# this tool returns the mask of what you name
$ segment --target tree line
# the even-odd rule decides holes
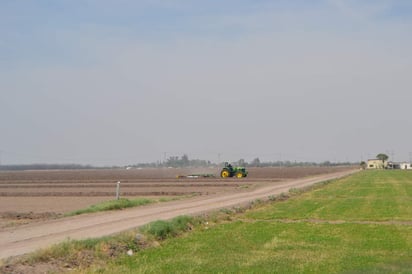
[[[194,159],[190,159],[188,155],[186,154],[180,156],[171,156],[164,161],[160,162],[161,161],[146,163],[141,163],[129,165],[126,167],[137,168],[152,168],[171,167],[175,168],[192,167],[215,167],[222,166],[224,163],[214,163],[208,160]],[[314,162],[283,161],[263,162],[257,157],[252,160],[253,161],[248,162],[243,159],[230,163],[237,166],[250,167],[284,167],[303,166],[328,166],[351,165],[358,165],[358,163],[344,162],[335,162],[325,161],[320,163]],[[71,164],[29,164],[25,165],[0,165],[0,170],[20,171],[23,170],[73,170],[96,169],[115,169],[124,168],[124,166],[111,166],[99,167],[91,165]]]
[[[0,165],[0,170],[16,171],[27,170],[65,170],[84,169],[97,169],[100,167],[96,167],[91,165],[69,164],[29,164],[25,165]]]
[[[233,165],[247,167],[282,167],[305,166],[331,166],[354,165],[359,165],[359,163],[343,162],[334,162],[326,161],[318,163],[319,162],[311,162],[285,161],[275,161],[263,162],[257,157],[252,160],[253,161],[248,162],[243,159],[239,159],[238,161],[232,162]],[[214,163],[210,161],[205,160],[193,159],[189,159],[188,155],[186,154],[179,156],[172,156],[163,162],[141,163],[129,166],[132,167],[144,168],[151,167],[153,168],[158,167],[172,167],[176,168],[181,167],[214,167],[223,165],[223,163]]]

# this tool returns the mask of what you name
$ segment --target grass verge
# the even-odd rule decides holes
[[[121,258],[125,256],[130,256],[139,251],[159,246],[158,241],[177,236],[191,230],[196,226],[202,223],[202,219],[189,216],[180,216],[167,221],[158,221],[150,223],[141,228],[122,233],[112,237],[106,237],[83,240],[68,240],[62,243],[21,257],[11,258],[4,262],[0,262],[0,273],[62,273],[70,271],[72,273],[83,273],[89,271],[104,271],[108,262]]]
[[[91,206],[87,208],[74,211],[66,214],[65,216],[71,216],[83,214],[88,213],[93,213],[102,211],[117,210],[127,208],[140,206],[155,202],[155,200],[147,199],[146,198],[132,199],[120,198],[122,199],[116,200],[104,201],[104,202],[94,205]]]
[[[88,213],[94,213],[102,211],[119,210],[127,208],[140,206],[152,203],[163,202],[178,200],[185,198],[191,197],[193,196],[179,196],[175,197],[164,197],[157,199],[152,199],[140,198],[132,199],[122,198],[118,200],[114,200],[106,201],[93,205],[87,208],[82,209],[70,212],[63,216],[71,216],[83,214]]]

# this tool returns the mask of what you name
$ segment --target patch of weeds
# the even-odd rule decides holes
[[[263,203],[264,202],[260,199],[257,199],[251,202],[252,207],[253,206],[259,205]]]
[[[218,223],[220,218],[218,213],[217,211],[213,211],[203,217],[206,217],[204,218],[210,221],[208,222],[214,223]]]
[[[305,190],[302,188],[291,188],[289,191],[290,194],[295,195],[301,194],[304,193]]]
[[[143,198],[141,199],[134,199],[128,200],[130,199],[121,198],[123,199],[116,200],[106,201],[89,207],[84,209],[74,211],[67,214],[65,215],[67,216],[71,216],[83,214],[87,213],[91,213],[103,211],[118,210],[126,208],[134,207],[143,205],[148,204],[153,202],[153,200]]]
[[[324,186],[329,184],[337,180],[327,180],[325,181],[324,181],[317,183],[314,185],[315,187],[318,186]]]
[[[243,207],[234,207],[233,209],[236,214],[243,213],[247,210]]]
[[[97,239],[75,240],[69,240],[59,244],[51,246],[50,248],[42,249],[28,255],[16,258],[12,258],[6,261],[4,267],[0,266],[0,273],[57,273],[64,272],[75,269],[79,270],[87,268],[93,265],[104,265],[110,260],[126,254],[130,250],[136,252],[143,249],[149,245],[144,236],[140,234],[136,234],[136,231],[129,231],[113,237],[105,237]]]
[[[182,233],[190,230],[193,228],[194,218],[189,216],[180,216],[168,221],[160,220],[148,224],[142,227],[141,230],[143,232],[153,236],[158,240],[163,240],[167,238],[174,237]]]
[[[290,195],[287,193],[282,192],[278,197],[278,200],[282,201],[286,200],[290,198]]]
[[[185,196],[169,197],[163,197],[158,199],[159,202],[164,202],[175,201],[180,200],[186,198],[190,198],[193,196],[191,195],[187,195]]]
[[[228,215],[233,214],[233,210],[232,212],[231,210],[226,208],[222,208],[221,210],[220,208],[220,212]]]
[[[79,241],[67,241],[49,248],[38,251],[28,256],[23,258],[19,263],[23,265],[28,265],[34,267],[35,270],[35,266],[41,264],[47,265],[55,267],[57,266],[61,268],[71,268],[88,267],[96,260],[94,259],[102,256],[98,255],[95,249],[98,245],[99,241],[94,239],[89,240]]]

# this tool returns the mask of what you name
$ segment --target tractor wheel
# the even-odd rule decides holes
[[[242,172],[238,172],[234,175],[238,178],[240,178],[244,177],[243,173]]]
[[[222,178],[226,178],[230,176],[230,172],[227,170],[225,169],[221,171],[221,176]]]

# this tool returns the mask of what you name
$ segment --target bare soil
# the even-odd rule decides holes
[[[287,179],[301,178],[314,175],[331,173],[347,169],[343,167],[330,168],[326,167],[291,167],[289,168],[250,168],[248,177],[240,180],[233,178],[223,179],[219,178],[219,169],[204,168],[184,169],[167,168],[157,169],[142,169],[74,170],[0,172],[0,217],[6,217],[10,212],[25,213],[65,213],[86,207],[96,203],[113,199],[116,192],[116,182],[121,181],[121,196],[130,198],[137,197],[159,197],[203,195],[208,195],[227,192],[232,192],[252,188],[257,185],[272,183]],[[186,178],[176,179],[178,175],[200,174],[215,174],[215,178]]]

